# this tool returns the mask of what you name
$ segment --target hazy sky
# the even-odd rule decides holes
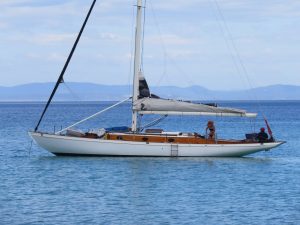
[[[182,86],[199,85],[212,89],[244,89],[253,86],[261,86],[275,84],[291,84],[300,85],[300,1],[294,0],[166,0],[147,0],[144,57],[144,69],[145,75],[150,85],[173,85]],[[92,0],[0,0],[0,85],[9,86],[32,82],[47,82],[56,80],[90,6]],[[135,0],[98,0],[93,13],[65,77],[65,81],[81,81],[108,84],[126,84],[131,83],[130,62],[132,49],[133,15]],[[248,73],[247,77],[240,63],[238,54]]]

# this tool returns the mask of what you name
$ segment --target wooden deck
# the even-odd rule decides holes
[[[159,143],[167,143],[188,144],[237,144],[248,143],[250,142],[246,142],[243,140],[221,140],[223,139],[215,140],[211,140],[200,137],[195,135],[196,136],[178,136],[159,134],[135,134],[113,133],[107,133],[105,137],[105,139],[110,140],[114,140],[133,141],[138,142]]]

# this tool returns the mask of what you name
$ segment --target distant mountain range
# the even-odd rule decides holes
[[[151,90],[155,94],[165,98],[172,98],[186,100],[300,100],[300,86],[286,85],[274,85],[245,90],[221,91],[216,91],[207,89],[200,86],[180,87],[170,86],[152,87]],[[115,100],[120,100],[125,98],[131,94],[131,87],[127,85],[105,85],[89,83],[83,83],[69,82],[69,83],[61,85],[56,95],[54,100],[59,101],[92,101]],[[0,101],[46,101],[48,98],[53,88],[54,83],[31,83],[10,87],[0,87]]]

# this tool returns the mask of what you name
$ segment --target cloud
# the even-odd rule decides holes
[[[231,17],[238,16],[240,19],[240,21],[235,18],[235,22],[244,22],[244,18],[249,18],[249,20],[273,17],[299,18],[300,14],[300,1],[291,0],[279,1],[272,1],[250,0],[184,0],[186,1],[178,0],[166,0],[157,2],[149,1],[148,5],[150,9],[152,8],[156,11],[163,11],[167,13],[178,12],[183,15],[183,14],[192,13],[190,12],[197,13],[201,11],[204,14],[198,16],[202,16],[205,20],[212,18],[204,16],[207,14],[200,9],[212,10],[212,9],[216,11],[217,4],[221,10],[224,15],[230,17],[226,19],[231,19]]]
[[[250,73],[254,70],[256,74],[273,74],[262,78],[267,83],[274,78],[279,77],[289,79],[299,83],[299,78],[291,78],[291,74],[297,74],[299,67],[298,59],[300,50],[298,43],[299,32],[296,28],[300,17],[300,1],[290,0],[282,1],[240,0],[172,0],[157,1],[147,0],[147,6],[144,57],[147,68],[146,74],[159,74],[159,66],[163,63],[165,55],[177,62],[183,70],[195,75],[195,84],[205,82],[197,74],[207,74],[207,84],[213,81],[212,75],[230,73],[235,69],[231,62],[230,52],[224,40],[228,35],[222,33],[220,24],[224,26],[216,8],[215,1],[217,1],[228,25],[235,43]],[[73,0],[0,0],[0,29],[6,32],[0,32],[0,47],[2,53],[0,63],[5,66],[9,59],[14,64],[13,71],[1,71],[12,74],[16,78],[10,79],[0,77],[0,84],[4,83],[8,84],[14,80],[20,79],[19,74],[23,74],[25,70],[31,70],[28,66],[32,64],[35,68],[40,66],[41,70],[50,71],[60,62],[65,61],[90,5],[91,1]],[[76,74],[77,69],[93,68],[94,64],[96,69],[108,74],[114,73],[122,75],[129,65],[131,56],[129,52],[134,47],[133,42],[134,24],[135,20],[133,10],[137,0],[104,0],[98,1],[76,52],[76,70],[72,75]],[[41,79],[38,72],[35,77],[30,71],[30,79],[37,81]],[[100,84],[104,79],[97,75],[93,79]],[[174,83],[180,83],[180,79],[174,78]],[[238,86],[233,79],[232,86]],[[155,24],[152,8],[156,16]]]
[[[105,39],[114,40],[118,38],[118,36],[116,34],[112,33],[101,33],[99,36],[103,39]]]
[[[171,58],[176,59],[190,59],[196,56],[198,53],[194,51],[188,50],[172,50],[168,52],[168,56]]]
[[[29,17],[35,17],[37,20],[50,15],[54,16],[63,15],[81,15],[83,7],[86,7],[86,5],[82,6],[82,5],[77,2],[59,1],[48,1],[50,2],[45,1],[41,2],[42,1],[15,1],[17,0],[11,1],[0,0],[0,7],[2,7],[1,17],[12,18],[16,18],[28,16]],[[36,17],[39,16],[39,18]]]
[[[146,41],[152,44],[159,44],[163,42],[164,43],[168,45],[184,45],[191,44],[195,42],[195,40],[189,38],[185,38],[178,35],[172,34],[161,34],[163,35],[158,35],[154,36],[146,37]]]
[[[74,40],[76,36],[76,34],[42,34],[34,37],[29,41],[31,41],[35,43],[42,44],[46,44],[58,42],[62,42],[69,41],[67,42]]]
[[[271,5],[268,8],[265,13],[267,15],[275,16],[292,17],[300,17],[300,2],[298,1],[285,1],[283,2],[278,2]]]
[[[17,42],[21,41],[41,45],[49,45],[55,43],[67,42],[69,43],[75,40],[75,38],[77,34],[71,34],[67,33],[63,34],[32,34],[28,33],[30,34],[21,34],[15,35],[9,38],[8,40]]]
[[[103,32],[98,34],[94,37],[91,36],[87,38],[91,41],[99,41],[99,39],[106,40],[114,42],[118,42],[118,43],[122,42],[126,42],[126,43],[130,42],[130,38],[124,35],[116,34],[118,33],[107,32]]]
[[[163,1],[156,2],[154,3],[153,1],[149,1],[148,4],[151,8],[159,10],[175,11],[179,10],[186,9],[193,6],[199,6],[208,2],[205,0],[184,0],[186,1],[178,0],[165,0]]]
[[[0,29],[7,28],[8,28],[8,23],[0,21]]]
[[[46,0],[42,1],[38,0],[12,0],[14,1],[8,0],[1,0],[0,2],[0,6],[17,7],[23,6],[36,7],[48,6],[55,5],[59,5],[66,4],[70,2],[69,0]],[[73,2],[80,2],[80,0],[73,0]]]
[[[64,62],[66,60],[66,56],[62,54],[58,53],[54,53],[56,52],[52,53],[47,57],[47,60],[51,61],[55,61]]]
[[[44,54],[33,52],[28,52],[30,53],[26,53],[25,56],[27,58],[30,60],[44,60],[49,61],[62,62],[66,61],[66,56],[67,55],[56,52],[53,52],[48,54]]]
[[[40,54],[34,53],[35,52],[31,52],[24,55],[27,56],[25,57],[32,59],[39,59],[41,57]]]

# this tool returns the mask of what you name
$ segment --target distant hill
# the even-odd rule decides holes
[[[162,97],[167,98],[197,100],[300,100],[300,86],[286,85],[272,85],[274,86],[269,86],[246,90],[232,91],[215,91],[204,88],[200,86],[193,86],[182,88],[180,87],[170,86],[152,87],[150,91]],[[127,85],[105,85],[89,83],[83,83],[69,82],[69,83],[61,85],[55,97],[55,100],[62,101],[77,101],[79,100],[86,101],[119,100],[125,98],[131,94],[131,87]],[[0,87],[0,101],[46,101],[48,98],[53,88],[54,83],[31,83],[10,87]]]

